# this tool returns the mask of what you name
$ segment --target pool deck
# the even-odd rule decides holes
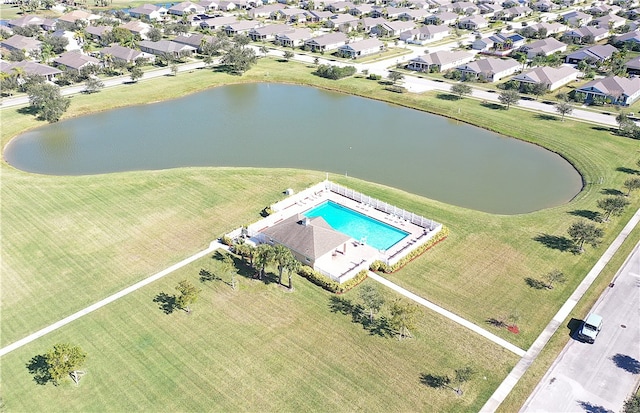
[[[404,238],[387,250],[378,250],[358,240],[351,239],[344,251],[335,251],[331,254],[318,258],[315,263],[315,269],[339,282],[343,282],[353,277],[362,269],[368,269],[372,262],[378,260],[393,264],[419,246],[426,242],[436,234],[441,227],[440,224],[434,231],[426,231],[424,227],[401,218],[396,214],[388,213],[375,208],[371,205],[363,203],[329,190],[326,182],[322,182],[289,197],[271,206],[273,213],[248,227],[248,234],[255,241],[254,235],[296,214],[303,214],[313,208],[327,201],[331,201],[408,233]],[[228,235],[234,237],[237,230]]]

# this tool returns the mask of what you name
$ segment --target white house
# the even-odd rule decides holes
[[[341,55],[355,59],[361,57],[373,54],[378,53],[383,50],[384,46],[383,42],[378,39],[374,38],[371,38],[362,40],[349,43],[338,47],[338,50]]]

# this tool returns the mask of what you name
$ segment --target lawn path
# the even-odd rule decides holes
[[[424,306],[475,332],[497,344],[521,357],[525,355],[525,351],[475,324],[419,296],[401,287],[373,272],[369,272],[369,277],[374,280],[392,289],[402,295],[414,301],[419,304]]]
[[[78,319],[100,308],[141,288],[207,255],[220,248],[226,247],[216,241],[213,241],[208,248],[177,263],[118,292],[83,309],[65,318],[21,339],[1,349],[0,350],[0,357],[29,343]]]
[[[626,239],[630,233],[640,221],[640,209],[638,209],[634,215],[622,230],[572,294],[535,341],[526,353],[526,355],[520,360],[486,403],[481,410],[481,412],[495,412],[496,410],[505,399],[541,352],[544,347],[592,284]]]

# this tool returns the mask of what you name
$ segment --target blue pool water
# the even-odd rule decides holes
[[[384,250],[388,249],[407,236],[409,233],[364,215],[353,210],[330,201],[328,201],[308,211],[304,215],[310,218],[321,216],[332,228],[349,236],[357,240],[366,240],[366,244],[371,246],[379,250]]]

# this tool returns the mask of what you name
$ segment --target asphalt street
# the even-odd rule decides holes
[[[525,403],[520,413],[545,412],[620,412],[624,402],[630,395],[640,379],[640,243],[633,251],[614,279],[611,286],[605,291],[591,311],[603,316],[603,327],[594,344],[583,343],[575,338],[575,331],[579,328],[581,320],[571,319],[565,329],[567,335],[573,335],[571,339]]]

